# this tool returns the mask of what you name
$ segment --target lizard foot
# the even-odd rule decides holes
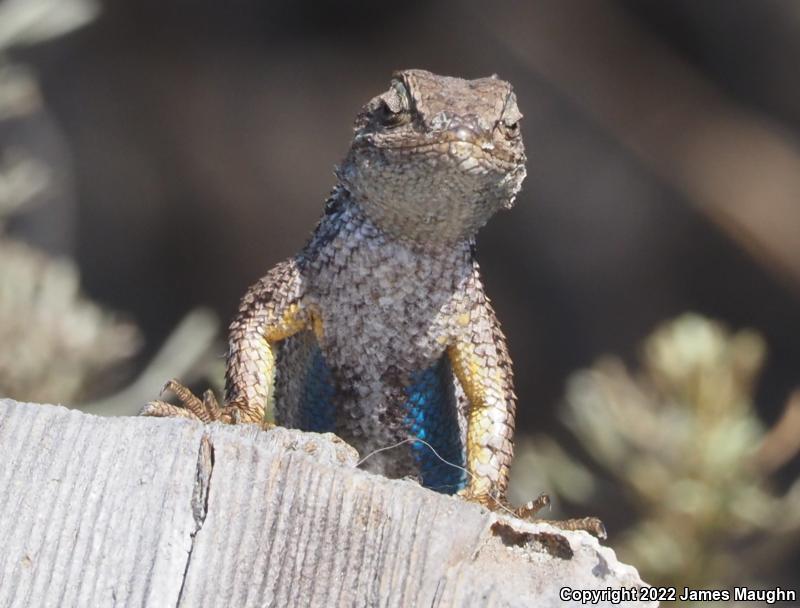
[[[182,417],[201,421],[206,423],[219,420],[225,422],[231,422],[229,414],[220,407],[212,391],[208,389],[203,395],[202,400],[196,396],[184,385],[173,379],[167,382],[161,390],[162,395],[167,391],[174,393],[180,402],[180,406],[161,400],[155,400],[146,404],[139,415],[161,417]]]
[[[186,387],[175,379],[166,382],[161,392],[171,391],[178,399],[181,405],[175,405],[162,400],[155,400],[148,403],[141,411],[140,415],[160,417],[179,417],[192,419],[207,423],[217,421],[229,424],[254,423],[266,430],[273,428],[275,424],[264,421],[264,412],[262,408],[249,406],[238,401],[232,401],[221,407],[211,390],[205,391],[201,399],[196,396]]]
[[[607,533],[604,525],[600,519],[596,517],[589,517],[560,520],[551,520],[540,518],[534,516],[545,507],[550,505],[550,497],[546,494],[541,494],[534,501],[530,501],[522,506],[511,509],[515,516],[521,519],[537,523],[545,523],[558,528],[571,531],[582,530],[588,532],[601,540],[607,538]]]
[[[607,533],[604,525],[598,517],[589,517],[561,520],[552,520],[535,517],[542,509],[550,505],[550,497],[546,494],[540,494],[535,500],[531,501],[520,507],[511,507],[506,502],[487,495],[471,495],[468,490],[458,493],[462,498],[479,503],[494,511],[499,511],[512,514],[517,518],[534,523],[544,523],[563,530],[572,531],[583,530],[600,539],[607,539]]]

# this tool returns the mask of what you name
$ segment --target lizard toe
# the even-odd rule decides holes
[[[155,417],[176,417],[196,420],[200,419],[190,411],[184,408],[159,400],[154,400],[146,404],[139,413],[139,415]]]

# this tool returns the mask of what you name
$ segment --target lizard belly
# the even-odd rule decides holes
[[[408,438],[422,439],[373,454],[364,464],[366,469],[393,477],[416,476],[425,487],[451,494],[464,486],[464,447],[452,373],[444,355],[430,365],[402,373],[395,364],[382,369],[348,365],[334,353],[325,354],[312,332],[305,332],[282,343],[278,353],[278,374],[276,380],[276,423],[312,432],[334,432],[358,449],[363,456],[380,449],[398,444]]]

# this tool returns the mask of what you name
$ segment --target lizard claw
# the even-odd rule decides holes
[[[167,392],[173,393],[178,399],[180,405],[175,405],[163,400],[155,400],[150,402],[141,410],[140,415],[160,417],[181,417],[208,423],[217,421],[229,424],[256,423],[266,430],[273,428],[274,423],[263,420],[263,410],[237,401],[231,401],[221,408],[212,390],[206,390],[200,399],[185,386],[173,378],[166,383],[161,390],[161,395]]]
[[[581,530],[585,531],[602,540],[607,539],[607,531],[602,521],[596,517],[586,517],[582,518],[561,520],[534,520],[542,522],[564,530],[576,531]]]
[[[193,413],[186,409],[161,400],[154,400],[147,403],[140,412],[139,415],[157,417],[174,417],[185,418],[195,420],[199,420]]]
[[[174,393],[180,402],[180,405],[174,405],[162,400],[155,400],[148,403],[141,411],[141,415],[161,417],[179,417],[193,419],[206,423],[217,421],[229,422],[223,410],[219,405],[212,391],[208,390],[204,392],[202,400],[196,396],[186,387],[175,379],[167,381],[160,392],[162,396],[167,391]]]
[[[545,507],[549,507],[551,503],[550,497],[546,494],[542,493],[534,501],[530,501],[520,507],[516,507],[511,509],[516,517],[521,519],[530,520]]]
[[[513,508],[514,515],[519,518],[524,520],[536,523],[545,523],[554,527],[564,530],[574,531],[581,530],[585,531],[600,539],[607,539],[607,532],[605,526],[599,518],[595,517],[587,517],[574,519],[558,520],[551,520],[534,517],[542,508],[550,506],[551,502],[548,494],[541,494],[534,501],[530,501],[524,505],[520,507]]]
[[[509,513],[520,519],[534,523],[544,523],[563,530],[574,531],[583,530],[600,539],[607,539],[607,532],[605,526],[599,518],[594,517],[560,520],[552,520],[534,517],[544,508],[550,506],[551,502],[550,497],[546,494],[540,494],[535,500],[531,501],[520,507],[509,507],[504,500],[500,500],[489,495],[473,495],[467,490],[463,490],[458,494],[464,499],[479,503],[494,511],[499,511]]]

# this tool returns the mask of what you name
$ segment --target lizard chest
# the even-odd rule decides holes
[[[460,270],[451,258],[437,258],[417,253],[395,243],[376,240],[366,240],[354,247],[338,247],[332,242],[325,264],[321,264],[311,273],[308,298],[320,319],[322,327],[321,347],[330,363],[347,366],[357,363],[361,368],[368,367],[381,374],[391,367],[410,372],[427,368],[440,358],[449,341],[449,305],[458,286]]]

